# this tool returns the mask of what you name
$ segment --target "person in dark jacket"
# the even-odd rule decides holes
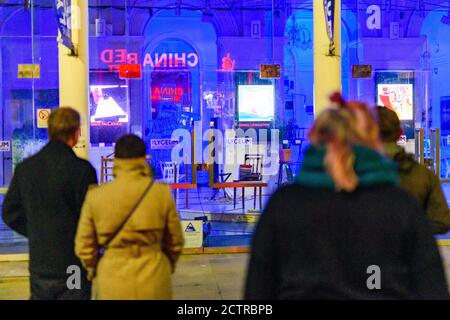
[[[398,177],[395,164],[376,151],[360,144],[362,140],[357,131],[354,116],[346,109],[329,109],[318,117],[309,135],[312,144],[306,150],[303,167],[295,184],[281,188],[271,197],[257,226],[254,237],[245,290],[245,298],[253,300],[278,299],[448,299],[447,285],[440,255],[436,243],[423,213],[411,196],[396,186]]]
[[[400,179],[400,186],[414,197],[425,212],[432,225],[434,234],[440,234],[447,233],[450,228],[450,213],[438,176],[424,165],[420,164],[416,162],[413,155],[407,154],[405,150],[396,143],[402,134],[400,122],[396,112],[384,107],[376,107],[380,129],[380,133],[385,153],[387,157],[393,160],[398,164],[398,168]]]
[[[89,185],[97,184],[97,178],[95,170],[90,163],[77,157],[72,149],[77,143],[80,132],[80,117],[77,111],[70,108],[59,108],[51,113],[48,123],[50,141],[40,152],[22,162],[16,167],[13,178],[3,203],[3,221],[12,229],[28,238],[29,244],[30,262],[29,266],[30,274],[31,298],[36,300],[73,299],[90,299],[91,286],[89,282],[79,260],[74,254],[74,241],[82,204]],[[81,278],[73,280],[72,285],[67,285],[70,275],[77,275],[76,270],[81,270]]]

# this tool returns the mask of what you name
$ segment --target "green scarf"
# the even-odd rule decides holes
[[[386,159],[376,151],[362,146],[356,146],[352,149],[355,155],[355,171],[358,177],[358,186],[364,187],[378,185],[398,185],[398,180],[397,165],[392,161]],[[302,171],[297,175],[296,182],[304,186],[311,187],[336,188],[334,182],[326,171],[324,164],[325,150],[325,146],[316,146],[311,144],[308,148],[305,153]]]

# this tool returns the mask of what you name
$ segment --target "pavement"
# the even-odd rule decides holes
[[[174,299],[179,300],[240,300],[243,296],[243,291],[248,260],[248,254],[204,254],[200,255],[182,255],[173,278]],[[28,263],[23,261],[19,262],[0,262],[0,300],[26,300],[29,296]],[[447,275],[447,279],[450,293],[450,247],[441,246],[440,250],[444,262]]]
[[[178,264],[177,269],[173,277],[173,298],[177,300],[238,300],[242,299],[246,271],[248,260],[248,254],[225,254],[213,255],[204,254],[200,255],[182,255]],[[27,300],[29,297],[29,282],[28,263],[23,261],[17,262],[0,262],[0,300]]]

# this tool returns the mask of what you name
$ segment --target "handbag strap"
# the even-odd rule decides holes
[[[101,247],[106,248],[116,237],[122,230],[133,214],[139,206],[145,197],[152,187],[154,183],[153,179],[142,194],[139,199],[134,206],[129,212],[118,228],[116,230],[110,237]]]

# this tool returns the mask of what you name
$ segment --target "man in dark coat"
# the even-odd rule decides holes
[[[97,178],[95,170],[90,163],[77,157],[72,149],[77,144],[80,133],[80,114],[71,108],[59,108],[51,113],[48,126],[50,141],[40,152],[24,161],[17,166],[11,183],[3,204],[3,220],[12,229],[29,239],[31,298],[36,300],[65,299],[90,299],[91,286],[87,279],[80,262],[74,253],[74,240],[82,205],[89,185],[97,184]]]
[[[450,212],[446,200],[442,191],[439,178],[430,170],[426,166],[416,162],[413,155],[405,153],[405,150],[396,144],[402,133],[399,118],[395,112],[385,107],[377,107],[377,110],[381,136],[386,155],[397,163],[400,177],[400,186],[414,197],[425,212],[431,224],[435,234],[440,234],[447,233],[450,228]]]

